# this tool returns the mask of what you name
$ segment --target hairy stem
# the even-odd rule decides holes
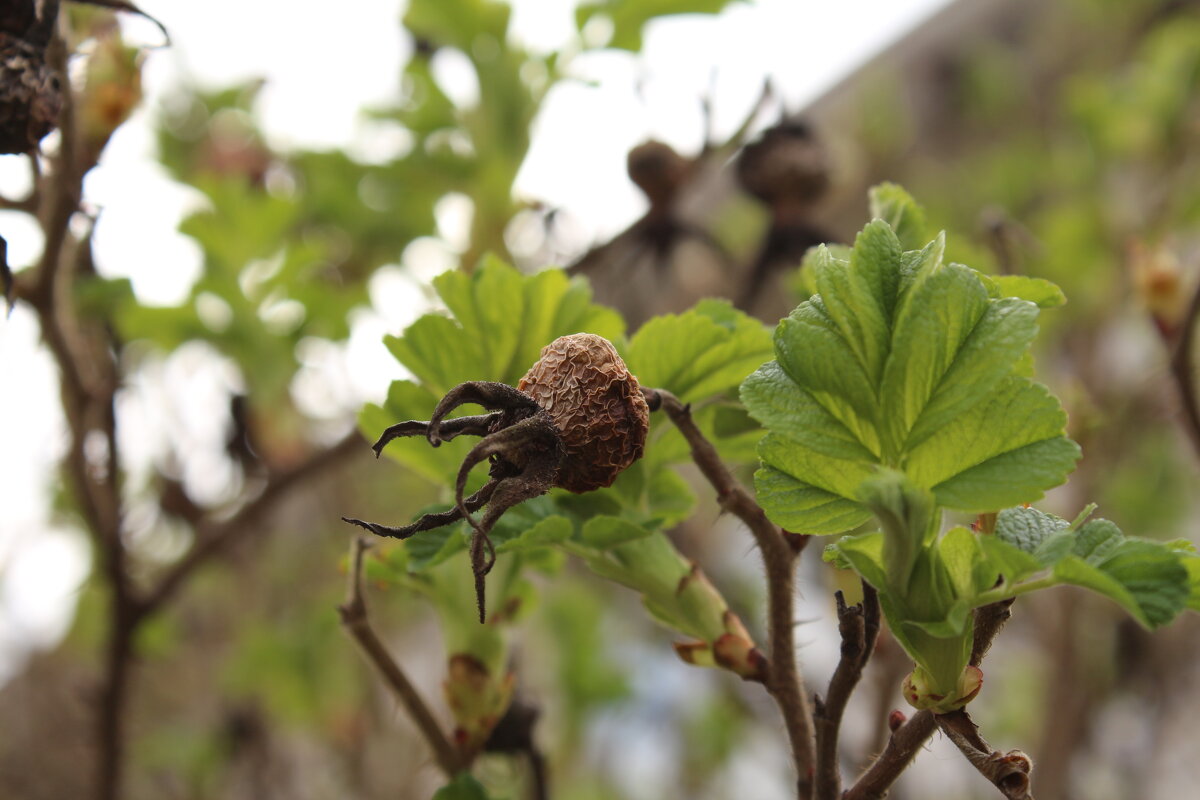
[[[824,699],[815,698],[816,769],[814,793],[815,800],[837,800],[841,790],[839,763],[839,729],[848,700],[861,678],[863,670],[871,655],[880,627],[880,608],[877,591],[863,581],[863,603],[848,608],[841,592],[836,593],[837,613],[842,644],[840,658]]]
[[[690,409],[666,390],[645,389],[651,408],[661,407],[689,443],[693,460],[716,491],[720,507],[743,521],[756,541],[763,559],[767,578],[768,600],[769,675],[766,687],[782,713],[797,774],[797,796],[803,800],[811,797],[815,764],[815,747],[813,718],[796,660],[794,636],[795,563],[808,538],[784,531],[770,522],[751,494],[737,481],[692,419]]]
[[[362,587],[363,556],[371,542],[361,537],[354,537],[351,547],[347,586],[347,600],[339,608],[343,626],[359,646],[364,656],[377,672],[412,719],[432,750],[439,766],[449,779],[468,767],[465,756],[454,746],[408,678],[391,656],[370,625]]]

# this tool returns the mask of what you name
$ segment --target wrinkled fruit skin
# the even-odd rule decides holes
[[[642,456],[649,424],[649,409],[637,380],[629,371],[611,343],[598,335],[582,333],[561,337],[544,348],[539,359],[517,385],[518,390],[530,396],[548,414],[560,433],[566,454],[558,474],[557,485],[572,492],[581,493],[611,485],[622,471]]]
[[[0,33],[0,154],[25,154],[36,149],[38,142],[54,128],[61,106],[61,96],[58,81],[53,72],[45,63],[42,48],[7,33]]]

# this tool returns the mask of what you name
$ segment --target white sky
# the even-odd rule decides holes
[[[361,107],[387,103],[395,94],[409,45],[399,26],[401,0],[360,0],[344,3],[310,0],[141,0],[140,5],[170,29],[174,46],[148,53],[144,74],[147,99],[143,109],[117,133],[85,187],[85,203],[104,210],[95,235],[98,268],[106,275],[129,275],[143,301],[169,304],[182,300],[199,271],[200,253],[193,243],[174,232],[180,218],[199,201],[193,191],[172,184],[155,162],[150,119],[183,81],[211,88],[259,77],[267,79],[258,110],[271,141],[282,147],[346,147],[367,158],[380,149],[357,118]],[[736,5],[717,17],[678,17],[650,25],[641,57],[610,51],[579,58],[572,67],[584,79],[555,89],[536,123],[532,151],[518,178],[517,193],[565,210],[596,236],[612,235],[642,212],[642,200],[624,174],[625,152],[652,134],[689,153],[701,144],[700,96],[711,90],[718,136],[737,128],[769,74],[789,108],[797,110],[887,43],[944,4],[947,0],[842,0],[838,3],[762,0]],[[20,307],[0,328],[0,421],[0,683],[14,670],[29,647],[53,645],[69,623],[76,591],[87,570],[87,554],[78,533],[49,524],[48,503],[66,438],[57,403],[56,369],[39,343],[36,322]],[[379,279],[375,313],[364,313],[337,369],[349,372],[360,395],[338,398],[347,407],[382,395],[396,368],[379,343],[383,332],[397,331],[420,311],[421,293],[397,270]],[[574,33],[570,0],[515,0],[514,32],[534,49],[557,49]],[[8,239],[10,261],[19,269],[40,253],[40,235],[20,214],[0,212],[0,232]],[[21,156],[0,157],[0,192],[17,197],[28,182]],[[474,83],[448,57],[438,73],[452,97],[471,97]],[[125,30],[149,44],[161,40],[154,26],[131,18]],[[442,262],[432,256],[418,273],[436,272]],[[159,417],[188,418],[187,410],[164,409]],[[328,370],[314,369],[304,380],[315,385]],[[123,420],[127,436],[140,436],[133,420]]]

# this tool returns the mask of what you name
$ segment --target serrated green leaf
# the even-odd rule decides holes
[[[980,539],[980,544],[989,562],[1003,577],[1007,585],[1012,585],[1042,570],[1045,566],[1030,553],[994,535],[982,535]]]
[[[1063,483],[1081,454],[1077,445],[1063,435],[1067,418],[1060,405],[1044,386],[1015,375],[1005,379],[985,400],[945,425],[910,453],[905,470],[919,486],[932,486],[942,506],[968,511],[982,512],[1038,500],[1046,489]]]
[[[766,363],[743,382],[740,395],[752,417],[765,427],[801,445],[832,458],[869,461],[878,460],[878,454],[866,449],[857,436],[827,410],[809,393],[790,380],[776,361]]]
[[[648,320],[632,338],[626,354],[626,363],[644,386],[669,390],[685,403],[693,403],[737,387],[747,374],[771,357],[771,336],[762,324],[734,309],[724,301],[707,300],[683,314],[659,316]]]
[[[904,250],[920,249],[931,237],[933,232],[929,227],[924,209],[899,185],[892,183],[883,183],[869,190],[869,204],[871,218],[884,220],[895,232]]]
[[[578,539],[585,545],[599,549],[608,549],[647,537],[652,531],[620,517],[601,515],[590,518],[583,525]]]
[[[765,466],[755,472],[755,487],[758,500],[772,522],[787,530],[819,535],[840,533],[854,528],[870,519],[872,515],[860,503],[805,483],[770,466]]]
[[[1034,303],[1041,308],[1052,308],[1065,305],[1066,297],[1058,286],[1048,280],[1020,275],[1001,275],[999,276],[987,276],[983,279],[988,286],[991,296],[998,298],[1004,297],[1017,298]]]
[[[1047,390],[1018,375],[1036,331],[1037,305],[1021,299],[995,296],[998,287],[967,267],[943,263],[944,239],[940,236],[920,249],[905,252],[887,220],[924,231],[920,211],[899,187],[884,186],[873,193],[873,210],[884,216],[863,229],[846,261],[827,249],[816,249],[808,258],[818,292],[780,323],[774,337],[776,361],[761,368],[743,382],[742,399],[751,415],[771,433],[759,447],[764,467],[757,479],[769,517],[781,524],[816,524],[824,531],[838,519],[855,519],[856,485],[871,464],[901,469],[917,487],[935,489],[938,505],[983,512],[1037,499],[1048,488],[1062,483],[1078,458],[1078,447],[1065,437],[1065,413]]]
[[[833,259],[826,250],[819,248],[814,265],[817,288],[826,310],[872,384],[878,384],[889,349],[890,327],[897,296],[901,250],[898,240],[885,222],[877,220],[869,225],[858,235],[848,264]]]
[[[958,265],[948,265],[917,277],[900,301],[892,334],[891,349],[878,389],[879,405],[888,411],[882,415],[885,455],[897,459],[918,419],[927,408],[966,341],[988,309],[988,297],[985,289],[972,271]]]
[[[566,540],[572,535],[573,527],[568,519],[562,516],[555,515],[541,519],[531,526],[521,528],[518,534],[511,536],[505,536],[498,525],[494,528],[491,537],[498,553],[525,551],[558,543]]]
[[[1001,510],[997,515],[994,532],[997,539],[1031,555],[1036,555],[1046,541],[1069,528],[1070,524],[1066,520],[1030,507],[1015,507]],[[1038,563],[1049,563],[1038,559]]]

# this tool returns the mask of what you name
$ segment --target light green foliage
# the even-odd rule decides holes
[[[917,487],[931,490],[940,506],[979,512],[1039,498],[1044,490],[1062,482],[1078,457],[1078,447],[1063,435],[1066,419],[1057,401],[1042,387],[1017,372],[1036,331],[1037,306],[1031,301],[997,295],[1001,287],[964,266],[943,263],[944,242],[940,236],[919,250],[905,250],[890,225],[878,218],[859,235],[847,260],[819,248],[812,262],[818,292],[780,323],[775,335],[776,358],[745,380],[741,397],[753,416],[772,432],[759,447],[763,465],[755,481],[767,515],[785,528],[817,534],[837,533],[865,522],[870,513],[858,497],[859,486],[879,465],[902,471]],[[910,228],[918,213],[889,206],[882,209]]]
[[[597,16],[605,18],[612,24],[612,33],[605,45],[612,48],[636,51],[641,49],[644,25],[655,17],[687,13],[716,13],[731,4],[734,0],[599,0],[595,2],[581,3],[576,9],[576,23],[581,31]]]
[[[451,782],[438,790],[433,796],[433,800],[489,800],[489,795],[483,785],[468,772],[462,772],[455,776]]]
[[[771,338],[766,328],[723,301],[704,301],[688,312],[651,319],[626,346],[621,318],[608,309],[592,304],[587,286],[554,269],[526,277],[496,259],[486,259],[474,273],[447,272],[433,282],[449,313],[423,315],[400,336],[386,338],[389,350],[416,378],[393,383],[384,406],[367,405],[360,416],[360,428],[371,438],[396,421],[427,418],[443,393],[467,380],[493,380],[515,385],[539,356],[541,348],[559,336],[580,332],[597,333],[613,341],[643,385],[670,390],[686,402],[697,404],[696,418],[730,460],[749,460],[760,429],[726,399],[753,367],[771,354]],[[691,580],[692,568],[662,533],[690,515],[696,498],[671,465],[690,458],[688,447],[674,427],[655,414],[644,458],[625,470],[611,487],[579,495],[557,490],[507,511],[490,535],[515,584],[522,565],[553,568],[556,554],[564,552],[580,557],[595,573],[639,591],[651,616],[671,628],[708,644],[731,631],[724,617],[728,606],[702,576]],[[462,523],[419,534],[388,552],[386,577],[424,591],[442,609],[446,627],[461,628],[447,609],[458,608],[469,594],[447,571],[456,565],[447,563],[466,549],[469,533]],[[431,449],[424,439],[417,437],[390,442],[384,453],[437,483],[450,485],[471,443],[466,436]],[[493,653],[496,639],[463,644]],[[507,588],[498,588],[502,604],[514,596]]]
[[[1026,507],[1001,511],[993,534],[980,535],[961,526],[941,534],[942,507],[984,513],[1035,500],[1047,489],[1063,482],[1079,456],[1079,447],[1065,436],[1066,416],[1055,397],[1026,375],[1039,306],[1060,305],[1062,295],[1049,283],[1032,279],[989,279],[962,265],[943,263],[944,236],[920,246],[925,216],[900,188],[888,184],[871,193],[877,215],[842,258],[821,247],[808,261],[818,293],[781,322],[775,334],[775,358],[744,381],[741,399],[768,431],[759,448],[762,467],[755,476],[759,499],[770,518],[787,529],[814,534],[838,533],[875,519],[881,530],[844,537],[827,549],[826,558],[854,570],[877,589],[890,629],[919,667],[907,686],[921,695],[913,704],[946,712],[968,700],[977,678],[964,672],[971,649],[972,609],[1061,582],[1084,586],[1117,601],[1147,628],[1166,624],[1189,603],[1189,558],[1167,545],[1125,537],[1106,520],[1070,523]]]
[[[1030,508],[1009,508],[998,513],[994,537],[981,537],[986,552],[1009,567],[1004,571],[1002,592],[1020,592],[1023,581],[1044,574],[1043,582],[1075,584],[1091,589],[1117,602],[1145,627],[1152,628],[1168,623],[1194,599],[1195,590],[1189,581],[1189,562],[1196,560],[1169,544],[1124,536],[1118,527],[1109,520],[1097,519],[1073,523]]]

